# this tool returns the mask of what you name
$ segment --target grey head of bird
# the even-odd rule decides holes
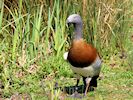
[[[75,35],[74,33],[74,39],[81,39],[82,37],[82,20],[80,16],[81,15],[75,14],[70,15],[67,19],[66,22],[68,25],[69,27],[71,23],[72,24],[74,25],[74,31]]]
[[[82,24],[82,20],[80,16],[81,15],[75,14],[73,14],[68,17],[66,22],[68,23],[66,24]]]

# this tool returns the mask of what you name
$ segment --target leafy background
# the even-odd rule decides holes
[[[62,87],[72,85],[75,81],[73,77],[73,73],[69,67],[70,66],[67,62],[63,60],[63,53],[68,50],[72,37],[72,28],[68,29],[66,25],[66,18],[71,14],[76,13],[80,14],[83,20],[83,26],[84,39],[89,43],[96,47],[100,54],[103,62],[102,67],[101,76],[100,74],[101,79],[98,83],[98,87],[96,91],[88,93],[88,98],[92,99],[101,100],[106,99],[110,100],[114,99],[119,100],[131,100],[133,96],[133,61],[132,63],[133,55],[133,36],[132,32],[133,28],[132,26],[133,16],[132,14],[133,10],[133,0],[1,0],[0,3],[0,98],[5,99],[12,99],[19,100],[20,98],[37,100],[52,99],[56,100],[68,98],[67,94],[63,94],[61,90],[54,90],[55,83]]]

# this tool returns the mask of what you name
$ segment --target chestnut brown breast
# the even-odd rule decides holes
[[[86,67],[92,64],[95,60],[97,56],[97,52],[95,48],[91,45],[86,43],[83,39],[78,39],[80,40],[73,40],[72,45],[70,49],[68,54],[68,58],[67,58],[71,65],[77,67],[82,67],[80,68]]]

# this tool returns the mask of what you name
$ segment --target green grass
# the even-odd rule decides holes
[[[4,89],[2,89],[2,97],[4,98],[8,98],[14,94],[14,95],[18,93],[20,94],[24,94],[26,93],[31,96],[33,100],[43,100],[49,97],[50,98],[54,97],[54,100],[58,100],[59,97],[62,97],[62,92],[59,90],[54,90],[54,84],[58,82],[59,87],[72,86],[76,83],[76,80],[73,78],[73,74],[70,68],[68,63],[63,60],[62,58],[58,59],[54,56],[53,55],[48,58],[46,62],[42,63],[37,63],[30,66],[26,69],[23,69],[19,68],[12,72],[13,76],[11,81],[11,79],[5,79],[4,82]],[[124,65],[119,65],[122,61],[121,59],[117,59],[118,62],[114,62],[115,64],[116,65],[112,66],[111,65],[113,61],[106,61],[109,63],[103,63],[101,73],[101,80],[98,80],[98,86],[95,92],[89,92],[86,98],[82,98],[84,99],[89,98],[99,100],[107,100],[105,99],[113,100],[111,99],[118,100],[131,100],[133,95],[133,75],[132,71],[125,62]],[[66,99],[70,99],[70,100],[74,99],[67,96],[68,95],[63,95]],[[118,57],[114,57],[115,60]],[[82,81],[79,83],[82,84]],[[5,71],[8,69],[4,69]],[[4,76],[4,72],[2,75]]]
[[[133,22],[132,13],[133,9],[131,0],[119,0],[115,1],[109,0],[88,0],[90,1],[84,0],[75,0],[63,0],[65,1],[57,0],[54,1],[50,0],[35,0],[32,3],[31,0],[5,0],[1,0],[0,3],[0,99],[13,98],[30,98],[33,100],[43,100],[52,99],[57,100],[62,97],[69,100],[76,99],[69,96],[71,95],[63,94],[60,89],[56,90],[54,88],[55,83],[58,83],[59,87],[62,87],[74,85],[76,82],[75,78],[73,78],[73,74],[67,61],[63,61],[63,53],[69,49],[70,44],[72,37],[72,28],[68,29],[66,25],[66,18],[71,14],[76,13],[80,14],[83,19],[83,23],[84,28],[83,30],[86,41],[93,44],[97,49],[101,56],[103,61],[101,73],[101,80],[98,81],[98,86],[96,91],[88,93],[86,97],[81,99],[104,100],[132,100],[133,94],[133,62],[132,64],[133,54],[133,34],[132,20]]]

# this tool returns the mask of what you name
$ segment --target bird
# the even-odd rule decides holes
[[[88,91],[88,88],[92,89],[96,87],[97,87],[97,80],[99,76],[101,69],[101,64],[102,62],[98,52],[97,51],[97,50],[93,45],[86,42],[83,38],[83,34],[82,32],[83,28],[83,24],[81,16],[78,14],[71,14],[73,15],[69,15],[66,21],[68,28],[72,23],[74,28],[74,29],[72,41],[69,49],[67,53],[66,51],[63,56],[65,57],[63,58],[69,62],[71,66],[70,67],[72,70],[74,74],[76,74],[77,81],[75,86],[77,87],[79,83],[81,77],[82,77],[85,89],[84,92],[85,96],[86,95]]]

